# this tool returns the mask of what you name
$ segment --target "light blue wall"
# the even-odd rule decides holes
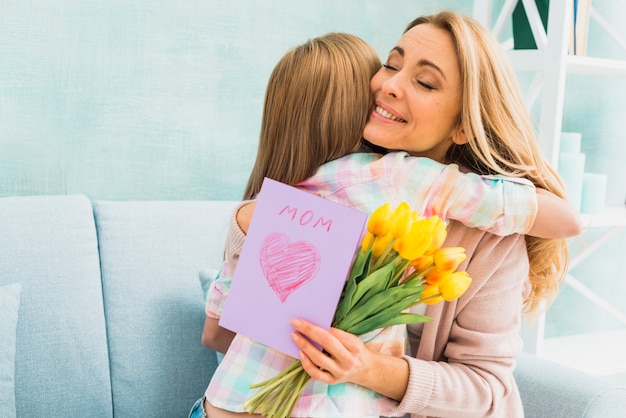
[[[94,199],[239,199],[255,155],[265,83],[274,64],[287,49],[312,37],[331,31],[351,32],[365,38],[384,57],[412,16],[448,8],[471,14],[472,2],[461,0],[308,0],[229,1],[109,0],[3,0],[0,4],[0,196],[17,195],[83,193]],[[573,77],[568,80],[563,130],[583,132],[583,150],[587,155],[587,170],[609,173],[609,203],[622,205],[626,194],[626,79]],[[622,300],[626,287],[613,277],[621,274],[626,234],[620,233],[590,261],[575,270],[605,297]],[[616,326],[574,296],[558,300],[548,330],[552,335],[583,327]],[[592,23],[589,38],[589,54],[626,59],[626,54]],[[626,2],[615,0],[594,0],[594,4],[626,39],[623,18],[626,14]]]
[[[181,3],[162,0],[144,1],[110,0],[4,0],[0,6],[0,195],[84,193],[95,199],[239,199],[254,158],[265,84],[275,62],[291,46],[332,30],[355,33],[372,43],[383,57],[410,17],[448,7],[471,14],[472,2],[460,0],[438,1],[325,0],[321,1],[188,1]],[[583,132],[583,150],[587,155],[587,170],[609,173],[609,203],[622,204],[626,195],[626,141],[622,122],[626,116],[626,78],[609,80],[590,77],[569,77],[563,130]],[[589,39],[589,54],[626,59],[626,54],[592,22]],[[615,0],[597,0],[593,3],[626,39],[620,16],[626,15],[626,3]]]
[[[333,30],[355,33],[372,43],[384,56],[412,16],[459,4],[460,11],[471,12],[471,4],[461,1],[304,1],[282,0],[263,1],[71,0],[4,0],[0,5],[0,195],[83,193],[98,199],[239,199],[255,156],[265,84],[275,63],[287,49],[307,39]]]

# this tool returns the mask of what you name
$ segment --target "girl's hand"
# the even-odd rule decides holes
[[[237,223],[240,228],[244,234],[247,234],[254,212],[256,205],[256,200],[250,203],[243,206],[237,211],[236,218]]]
[[[293,319],[291,323],[297,332],[292,333],[292,339],[301,351],[300,360],[304,369],[312,378],[328,384],[344,383],[348,382],[358,384],[363,381],[369,369],[368,365],[373,364],[370,360],[372,353],[357,336],[348,333],[335,328],[326,330],[302,319]],[[323,348],[324,352],[320,351],[311,341],[315,342]]]

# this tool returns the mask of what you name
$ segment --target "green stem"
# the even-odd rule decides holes
[[[267,416],[278,417],[284,417],[288,418],[288,415],[285,415],[287,409],[289,408],[290,402],[296,403],[298,398],[294,399],[290,396],[297,387],[301,374],[306,372],[300,367],[297,374],[293,376],[288,381],[284,381],[282,386],[276,393],[274,404],[267,412]]]
[[[275,390],[294,376],[297,376],[299,370],[302,370],[301,365],[299,360],[294,360],[289,366],[276,376],[265,381],[250,386],[251,389],[262,388],[250,398],[245,401],[244,408],[251,413],[253,413],[258,410],[263,410],[269,402],[273,402],[274,394]]]
[[[275,381],[279,381],[285,376],[292,373],[297,370],[300,365],[300,360],[294,360],[288,367],[275,376],[262,382],[251,385],[250,388],[253,389],[260,387],[265,386],[270,383]]]
[[[407,283],[411,281],[418,280],[422,280],[425,276],[431,269],[435,268],[435,264],[431,264],[430,266],[423,270],[419,272],[416,272],[418,271],[412,273],[405,279],[404,283]]]
[[[310,379],[310,375],[303,370],[303,372],[300,377],[296,386],[291,396],[286,405],[291,405],[286,412],[285,417],[291,417],[299,399],[301,394],[306,386]]]
[[[398,283],[403,273],[405,272],[406,268],[410,262],[411,261],[403,259],[399,256],[398,255],[394,261],[393,261],[397,266],[395,271],[396,271],[389,284],[388,287],[396,286]]]
[[[389,254],[392,249],[393,244],[395,240],[395,238],[390,241],[388,245],[382,254],[377,260],[372,269],[373,270],[375,270],[380,267],[380,265],[386,262],[389,256]]]

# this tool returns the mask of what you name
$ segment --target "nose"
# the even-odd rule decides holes
[[[398,99],[403,96],[402,91],[400,74],[398,73],[388,75],[382,82],[381,87],[381,91],[386,95]]]

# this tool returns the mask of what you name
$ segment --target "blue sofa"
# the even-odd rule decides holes
[[[202,395],[216,365],[216,354],[201,345],[200,338],[204,318],[203,299],[198,273],[220,265],[228,217],[235,202],[215,201],[137,202],[91,201],[83,195],[0,198],[0,417],[119,417],[185,418],[195,400]],[[522,355],[516,373],[528,417],[623,417],[626,410],[626,389],[615,387],[601,380],[533,356]]]

